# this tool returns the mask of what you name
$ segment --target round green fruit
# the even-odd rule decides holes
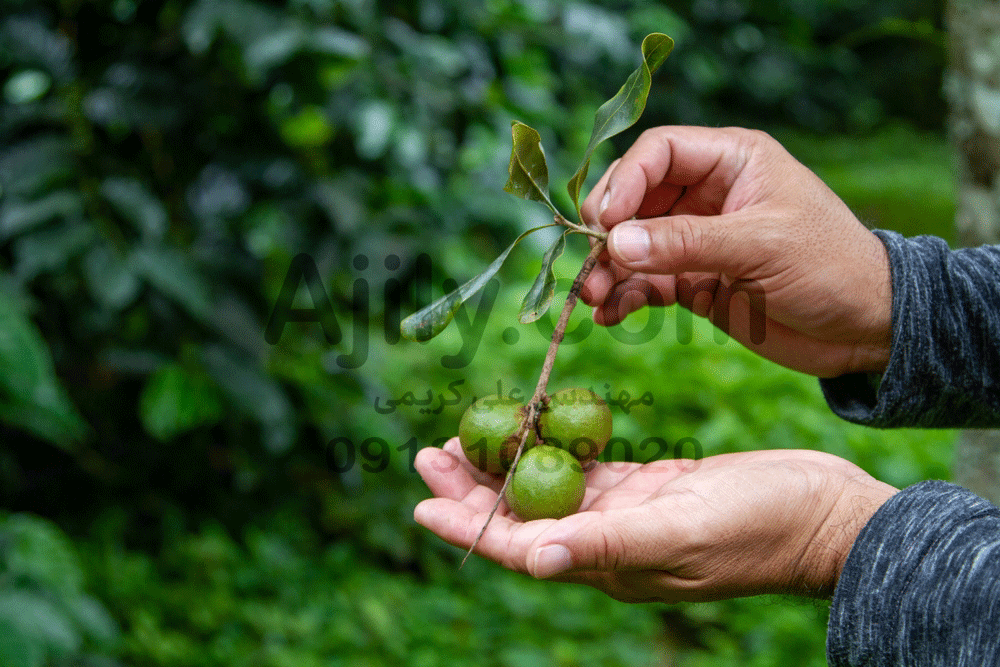
[[[559,390],[551,395],[546,409],[539,416],[539,430],[543,444],[558,447],[567,451],[574,456],[584,465],[595,459],[604,449],[612,435],[612,414],[606,403],[593,392],[587,389],[576,388]]]
[[[504,497],[510,509],[524,522],[544,518],[561,518],[576,512],[581,506],[585,492],[585,476],[580,464],[569,452],[555,447],[540,445],[523,452]]]
[[[526,412],[526,407],[520,403],[494,394],[477,399],[466,411],[459,424],[459,437],[462,448],[468,460],[479,469],[492,474],[503,474],[509,469],[515,455],[519,442],[516,436]],[[529,431],[525,445],[526,449],[535,445],[536,438],[534,431]]]

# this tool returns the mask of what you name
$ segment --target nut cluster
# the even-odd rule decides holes
[[[612,436],[612,416],[607,404],[589,389],[561,389],[548,397],[536,423],[526,437],[524,450],[504,495],[507,504],[518,517],[526,521],[543,518],[560,518],[576,512],[583,502],[585,487],[584,468],[598,457]],[[477,468],[493,475],[505,475],[513,463],[520,440],[520,427],[526,416],[527,406],[495,394],[476,400],[463,415],[459,428],[459,437],[465,455]]]

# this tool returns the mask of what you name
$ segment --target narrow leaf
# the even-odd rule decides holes
[[[424,308],[404,319],[400,326],[401,334],[405,339],[421,342],[429,340],[443,331],[463,303],[482,289],[499,270],[513,248],[524,238],[530,234],[541,229],[558,226],[552,223],[530,229],[522,234],[499,256],[490,264],[484,272]]]
[[[548,188],[548,171],[544,151],[541,145],[539,132],[528,126],[515,120],[512,124],[512,134],[513,142],[509,167],[509,179],[503,190],[524,199],[537,201],[545,204],[554,213],[558,213],[549,197]]]
[[[651,33],[644,38],[642,45],[643,62],[628,78],[616,95],[600,107],[595,115],[595,124],[581,165],[569,181],[568,190],[579,215],[579,196],[588,171],[593,152],[600,143],[632,126],[640,117],[644,109],[651,85],[652,75],[665,60],[672,50],[675,43],[671,38],[661,33]]]
[[[4,292],[0,290],[0,424],[9,424],[66,449],[85,439],[89,434],[89,426],[77,410],[56,374],[49,345],[19,304]]]
[[[556,280],[553,270],[553,264],[563,252],[566,241],[566,237],[570,229],[561,234],[543,256],[541,269],[533,284],[524,298],[518,320],[523,324],[529,324],[539,319],[549,308],[555,292]]]

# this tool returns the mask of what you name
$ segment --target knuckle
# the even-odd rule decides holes
[[[638,140],[644,142],[657,142],[661,141],[666,133],[668,128],[663,126],[658,126],[644,130],[639,136]]]
[[[778,143],[768,132],[758,129],[751,129],[747,131],[748,135],[757,143],[771,145]]]
[[[730,132],[736,147],[736,152],[741,158],[741,162],[745,164],[755,155],[761,156],[765,159],[770,159],[784,151],[780,143],[765,131],[756,129],[736,128],[731,128]]]
[[[662,240],[664,252],[674,262],[684,263],[697,257],[700,249],[702,236],[700,228],[689,216],[678,216],[672,220],[670,225],[666,226],[665,236]]]
[[[635,166],[640,170],[646,184],[647,189],[661,182],[664,177],[666,168],[671,162],[672,151],[670,130],[664,126],[645,130],[636,142]]]
[[[627,564],[627,556],[634,548],[618,526],[613,523],[605,527],[601,535],[603,542],[601,552],[596,560],[597,568],[614,574]]]
[[[735,127],[725,130],[729,133],[740,143],[749,146],[763,146],[776,144],[777,142],[770,134],[762,130],[750,128],[739,128]]]

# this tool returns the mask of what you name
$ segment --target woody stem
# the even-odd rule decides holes
[[[598,258],[607,245],[603,238],[596,242],[583,264],[572,285],[553,333],[536,388],[516,436],[520,440],[512,463],[497,497],[496,501],[479,533],[460,564],[460,569],[477,546],[493,517],[510,483],[522,455],[529,432],[535,429],[539,413],[547,400],[546,388],[553,369],[556,355],[564,336],[573,309],[577,303],[582,286],[596,264]]]

